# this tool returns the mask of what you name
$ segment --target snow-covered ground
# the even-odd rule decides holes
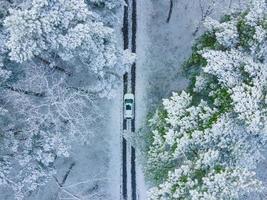
[[[119,199],[120,183],[120,139],[120,120],[119,116],[120,110],[120,102],[114,101],[104,102],[103,110],[104,109],[109,119],[105,123],[94,128],[95,136],[88,145],[83,145],[79,143],[74,143],[70,157],[67,159],[59,159],[56,165],[58,172],[56,176],[59,182],[62,182],[63,178],[71,165],[75,163],[67,178],[62,188],[60,188],[54,178],[46,185],[33,194],[27,199],[32,200],[51,200],[49,199],[57,200],[66,198],[73,199],[83,199],[110,200]]]

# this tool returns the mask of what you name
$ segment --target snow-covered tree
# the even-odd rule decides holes
[[[208,200],[227,199],[237,199],[241,191],[249,193],[251,189],[258,190],[262,189],[261,183],[255,179],[255,174],[249,171],[242,169],[236,169],[215,167],[210,169],[198,167],[193,163],[189,161],[189,162],[170,172],[166,181],[157,187],[151,189],[148,194],[148,199],[153,200],[177,199],[194,200],[203,200],[210,199]],[[205,156],[206,156],[207,160],[202,165],[208,167],[209,162],[213,162],[213,152],[207,152]]]
[[[123,2],[122,0],[90,0],[90,2],[91,2],[95,5],[101,7],[105,7],[111,10],[120,6],[124,3]]]
[[[267,70],[266,68],[267,64],[262,62],[256,61],[249,55],[241,52],[237,50],[225,51],[219,51],[209,50],[201,55],[206,59],[208,64],[202,69],[205,73],[214,75],[214,76],[218,77],[218,81],[225,87],[226,87],[232,99],[235,112],[238,113],[240,118],[246,121],[246,122],[251,128],[252,133],[259,130],[257,129],[261,129],[265,126],[266,118],[266,105],[265,101],[266,95],[265,89],[267,82]]]
[[[119,64],[123,54],[118,50],[114,30],[110,27],[104,24],[100,15],[90,10],[84,0],[69,0],[65,1],[55,0],[32,0],[28,6],[23,5],[21,9],[10,9],[10,14],[5,20],[5,26],[10,35],[7,46],[10,50],[9,54],[12,60],[20,62],[26,61],[30,59],[43,57],[53,58],[55,53],[64,61],[68,62],[73,66],[87,66],[88,69],[98,82],[95,85],[95,90],[102,91],[104,96],[108,95],[113,88],[118,84],[118,81],[124,70],[123,66]],[[53,59],[50,66],[53,67]]]
[[[1,157],[8,163],[9,169],[6,173],[4,170],[2,179],[16,191],[16,197],[21,198],[45,183],[55,172],[53,164],[58,157],[68,157],[70,153],[71,143],[76,140],[81,143],[89,142],[93,134],[88,128],[99,116],[95,113],[97,111],[92,104],[92,96],[72,89],[67,86],[64,79],[49,76],[46,68],[42,67],[28,65],[24,67],[24,79],[17,80],[16,83],[7,80],[2,86],[1,90],[1,102],[7,110],[2,114],[1,135]],[[2,163],[3,168],[7,166]],[[15,169],[16,173],[12,173]]]
[[[78,33],[73,30],[78,24],[78,27],[86,23],[86,26],[92,25],[93,13],[88,10],[84,1],[56,1],[50,0],[44,1],[34,0],[30,3],[29,8],[19,9],[10,9],[11,15],[6,18],[5,25],[10,33],[10,38],[7,44],[11,51],[10,55],[13,60],[21,62],[32,58],[39,55],[45,51],[51,51],[60,49],[65,40],[65,34],[67,39],[70,39],[70,47],[75,48],[75,44],[80,47],[81,41],[85,36],[84,32]],[[77,34],[71,37],[68,34],[70,31],[70,34]],[[102,27],[98,27],[99,34]],[[93,30],[92,33],[96,33]],[[92,23],[87,23],[87,21]]]

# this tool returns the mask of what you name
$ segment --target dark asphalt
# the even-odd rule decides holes
[[[127,198],[127,142],[125,138],[123,138],[123,146],[122,144],[123,148],[122,150],[123,152],[122,156],[123,161],[122,172],[122,185],[123,189],[122,187],[123,198],[126,200]]]
[[[132,146],[131,149],[131,176],[132,192],[132,200],[136,200],[136,193],[137,195],[136,190],[136,157],[135,150]]]

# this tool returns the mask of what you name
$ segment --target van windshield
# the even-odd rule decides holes
[[[133,103],[133,100],[131,99],[125,99],[125,103]]]

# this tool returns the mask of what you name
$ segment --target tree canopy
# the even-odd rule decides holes
[[[149,135],[148,146],[146,153],[147,160],[145,169],[148,177],[155,185],[149,192],[149,199],[186,199],[190,200],[211,199],[238,199],[242,194],[253,191],[259,192],[263,190],[263,185],[257,178],[255,169],[262,158],[261,150],[266,143],[267,135],[267,103],[266,99],[267,73],[266,43],[267,39],[266,14],[267,4],[262,0],[254,0],[243,10],[235,10],[230,14],[218,21],[210,18],[206,18],[205,25],[207,30],[197,41],[192,50],[192,56],[184,63],[184,70],[191,81],[187,90],[173,94],[170,98],[163,100],[163,104],[148,121],[149,130],[147,134]]]

